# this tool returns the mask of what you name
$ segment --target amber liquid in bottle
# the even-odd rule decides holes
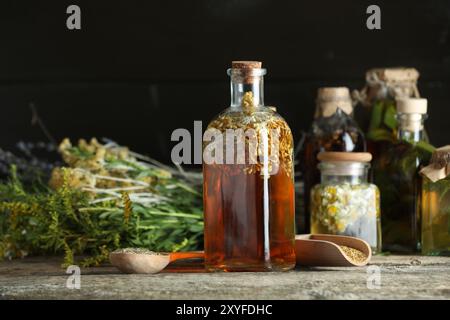
[[[206,264],[209,270],[217,269],[225,271],[253,271],[286,270],[291,269],[295,263],[295,254],[293,246],[294,229],[292,225],[294,218],[294,186],[291,178],[283,170],[266,180],[258,173],[247,174],[242,172],[241,168],[234,169],[217,166],[204,165],[204,172],[205,183],[204,187],[205,199],[205,247],[207,258]]]
[[[252,70],[238,70],[234,68],[229,70],[232,81],[232,106],[211,122],[209,127],[223,132],[228,129],[253,129],[256,133],[261,128],[277,129],[279,133],[279,156],[276,164],[278,169],[268,174],[268,162],[249,163],[249,150],[246,145],[245,163],[237,164],[204,163],[203,168],[204,181],[205,245],[205,264],[208,271],[282,271],[292,269],[295,265],[294,190],[292,156],[293,143],[290,129],[282,118],[271,109],[263,105],[262,94],[262,69],[257,69],[257,77]],[[249,101],[244,96],[251,97]]]
[[[450,256],[450,193],[447,191],[450,190],[450,177],[435,182],[434,183],[425,177],[422,190],[422,254],[429,255],[433,255]]]

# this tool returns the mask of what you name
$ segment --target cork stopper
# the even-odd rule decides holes
[[[228,70],[228,74],[232,77],[232,80],[246,84],[251,84],[255,83],[257,78],[265,75],[266,71],[265,69],[262,69],[262,62],[256,61],[232,61],[232,68]]]
[[[427,99],[421,98],[400,98],[396,100],[397,113],[402,113],[411,114],[413,113],[422,114],[426,114],[427,112]]]
[[[232,68],[235,69],[258,69],[262,68],[262,62],[258,61],[232,61]]]
[[[329,162],[363,162],[367,163],[371,161],[372,157],[371,153],[365,152],[320,152],[317,157],[318,161]]]
[[[368,83],[381,81],[389,83],[414,82],[417,82],[420,74],[419,74],[418,70],[414,68],[409,68],[399,67],[397,68],[377,68],[371,69],[366,72],[366,79]]]
[[[419,72],[414,68],[408,68],[400,67],[398,68],[377,68],[371,69],[366,72],[366,85],[361,91],[355,90],[352,93],[353,99],[366,107],[370,107],[374,102],[376,100],[385,99],[415,97],[419,98],[420,94],[417,87],[417,81],[419,77]]]
[[[339,108],[347,114],[351,115],[353,111],[353,107],[349,89],[346,87],[323,87],[318,89],[316,104],[316,109],[315,118],[320,117],[328,117],[333,115],[337,110]]]
[[[421,174],[429,179],[433,182],[446,178],[450,175],[450,145],[438,148],[433,152],[429,165],[423,168],[420,172]]]

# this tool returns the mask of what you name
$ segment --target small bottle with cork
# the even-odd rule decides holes
[[[406,98],[396,100],[398,129],[396,139],[392,142],[385,142],[382,151],[373,162],[373,176],[374,182],[381,190],[381,219],[383,235],[383,251],[407,253],[419,252],[421,231],[420,223],[421,193],[422,182],[419,171],[423,165],[427,164],[434,149],[427,141],[424,129],[424,122],[427,117],[427,100],[418,98]]]

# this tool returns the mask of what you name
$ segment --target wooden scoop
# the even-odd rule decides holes
[[[369,261],[372,254],[371,249],[367,242],[357,238],[345,236],[325,235],[307,235],[296,235],[296,247],[297,265],[310,266],[365,266]],[[193,252],[158,253],[143,249],[137,249],[129,248],[115,251],[110,254],[110,262],[121,271],[125,273],[152,274],[161,272],[171,263],[179,260],[190,259],[204,258],[204,252],[199,251]],[[363,253],[366,257],[363,261],[356,261],[347,255],[340,246],[344,246],[358,250]]]
[[[121,271],[125,273],[152,274],[160,272],[168,266],[172,262],[183,259],[187,259],[204,258],[204,252],[185,252],[163,253],[158,253],[143,249],[123,249],[115,251],[110,254],[110,263]]]
[[[323,234],[315,235],[305,234],[307,235],[296,235],[296,253],[297,265],[310,266],[364,266],[370,261],[372,254],[372,250],[368,243],[358,238],[346,236],[328,235]],[[345,252],[341,246],[352,248],[358,250],[363,253],[366,258],[362,260],[358,260],[353,259]]]

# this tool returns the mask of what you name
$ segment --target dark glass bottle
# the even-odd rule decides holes
[[[421,230],[420,226],[421,190],[422,181],[418,172],[422,165],[428,162],[434,148],[425,141],[424,122],[426,116],[427,103],[426,99],[397,99],[397,115],[398,129],[395,141],[382,144],[377,158],[373,162],[373,175],[374,183],[379,187],[381,194],[382,251],[410,253],[419,251]]]
[[[315,117],[310,130],[306,135],[304,143],[300,151],[300,161],[299,166],[304,182],[304,211],[305,217],[297,217],[297,233],[310,233],[310,196],[311,190],[316,184],[320,183],[320,174],[317,157],[318,153],[325,151],[360,152],[366,152],[366,142],[362,131],[352,117],[353,109],[351,100],[348,88],[343,87],[327,88],[318,89],[318,94]]]

